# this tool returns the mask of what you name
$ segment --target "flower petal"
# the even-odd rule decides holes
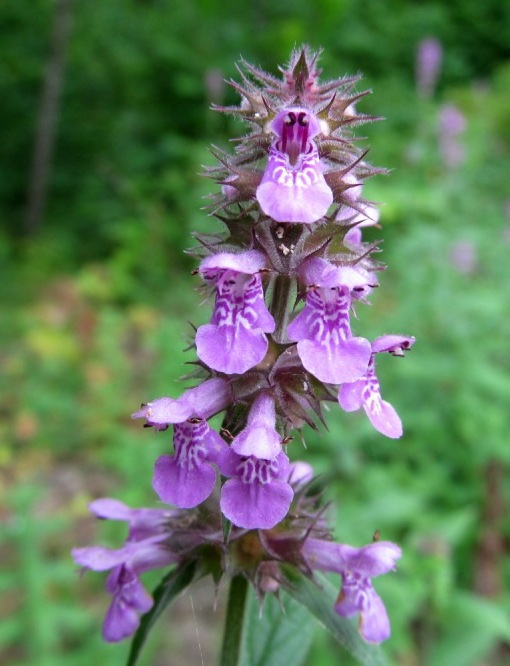
[[[90,511],[95,514],[98,518],[105,519],[128,521],[132,518],[133,510],[121,501],[111,498],[100,498],[90,503],[89,506]]]
[[[148,611],[153,605],[153,599],[147,592],[135,574],[126,567],[122,566],[112,572],[107,583],[107,587],[114,595],[112,602],[107,612],[103,625],[103,638],[108,642],[117,642],[131,635],[139,626],[139,615]]]
[[[305,368],[321,381],[334,384],[356,381],[366,373],[371,353],[370,343],[362,337],[354,337],[347,340],[340,340],[335,344],[327,345],[315,340],[301,340],[297,345],[298,352]]]
[[[137,611],[123,601],[121,597],[114,597],[106,614],[103,624],[102,633],[103,639],[107,642],[118,642],[132,635],[137,629],[140,623],[140,617]]]
[[[104,571],[112,568],[125,562],[127,556],[125,548],[115,550],[99,546],[89,546],[91,547],[76,548],[71,551],[72,556],[76,563],[89,569],[96,571]]]
[[[200,504],[207,499],[213,490],[216,478],[216,472],[210,464],[205,463],[195,466],[184,464],[178,464],[175,456],[163,455],[158,458],[155,465],[152,486],[162,501],[183,508],[192,508]]]
[[[296,166],[291,166],[288,156],[272,147],[269,154],[268,162],[261,182],[256,191],[256,197],[264,213],[276,221],[281,222],[310,224],[322,218],[326,213],[333,200],[333,195],[323,176],[322,168],[317,149],[312,149],[308,154],[299,156]]]
[[[258,458],[269,460],[275,458],[281,451],[281,435],[275,430],[276,418],[274,399],[267,392],[261,392],[255,400],[250,410],[246,427],[232,440],[231,449],[241,456],[254,456]]]
[[[171,423],[182,423],[192,415],[192,409],[187,400],[183,400],[184,396],[179,399],[174,399],[167,397],[163,397],[152,401],[143,406],[140,410],[132,414],[132,418],[145,418],[148,424],[165,428]]]
[[[264,254],[257,250],[250,250],[250,251],[239,253],[232,253],[222,252],[211,255],[203,259],[198,270],[202,274],[214,271],[232,270],[241,273],[252,275],[264,268],[267,260]]]
[[[283,520],[287,513],[294,494],[290,485],[282,481],[276,480],[264,485],[255,483],[251,484],[245,483],[239,479],[233,478],[226,482],[222,489],[220,504],[223,514],[236,526],[248,529],[270,529]]]
[[[200,327],[197,331],[195,342],[198,356],[206,365],[215,370],[227,374],[242,374],[260,363],[265,356],[268,346],[267,336],[260,330],[250,330],[242,326],[235,327],[231,326],[224,326],[220,327],[213,324],[208,324]]]
[[[403,428],[401,420],[393,406],[386,401],[379,399],[375,399],[365,403],[363,406],[368,417],[374,428],[384,435],[390,438],[396,439],[401,437],[403,433]]]
[[[340,405],[344,411],[348,412],[355,411],[362,407],[363,391],[366,383],[364,379],[355,382],[342,384],[339,390],[338,399]]]
[[[390,622],[384,604],[381,599],[374,591],[370,596],[370,600],[368,609],[360,614],[359,630],[362,636],[367,642],[377,644],[389,638],[391,634]]]

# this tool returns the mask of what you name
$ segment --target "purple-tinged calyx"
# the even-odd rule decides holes
[[[395,356],[404,356],[404,351],[411,348],[415,341],[414,337],[395,335],[386,335],[378,338],[372,343],[372,353],[365,376],[355,382],[343,384],[340,388],[338,398],[340,406],[346,411],[354,411],[363,407],[374,428],[386,436],[395,439],[401,437],[403,433],[403,429],[401,420],[393,406],[381,398],[380,387],[375,370],[375,354],[385,352],[391,353]]]
[[[171,424],[182,423],[192,417],[207,418],[224,410],[231,403],[231,396],[229,384],[225,379],[217,378],[212,378],[194,388],[186,390],[180,398],[174,399],[167,397],[160,398],[143,405],[141,409],[132,414],[132,418],[145,418],[148,425],[152,426],[157,430],[164,430]]]
[[[197,354],[201,361],[214,370],[228,374],[241,374],[254,367],[261,362],[267,352],[268,342],[265,333],[272,333],[275,328],[275,322],[265,304],[262,283],[258,271],[265,267],[265,256],[260,252],[253,250],[241,254],[221,253],[208,257],[202,261],[199,271],[204,279],[216,286],[216,297],[214,309],[210,323],[198,328],[196,336]]]
[[[311,259],[301,269],[304,282],[309,285],[304,308],[290,324],[287,329],[288,337],[297,342],[298,352],[305,368],[321,381],[334,384],[354,381],[365,375],[371,355],[371,346],[367,339],[352,336],[350,325],[351,292],[353,287],[350,281],[353,277],[352,272],[332,265],[325,260]],[[364,282],[360,276],[360,285]]]
[[[367,204],[360,204],[359,208],[355,210],[346,206],[342,207],[336,217],[336,221],[350,226],[344,237],[344,243],[346,247],[358,251],[362,249],[362,228],[364,227],[377,225],[380,217],[380,210],[374,206]]]
[[[218,463],[222,475],[230,478],[221,488],[220,506],[225,517],[238,527],[249,529],[270,529],[286,518],[293,496],[293,490],[288,482],[289,472],[289,461],[287,456],[282,452],[270,460],[260,459],[253,456],[240,456],[229,447],[220,456]]]
[[[269,127],[277,135],[270,149],[268,160],[261,182],[256,191],[256,197],[264,213],[278,222],[310,224],[322,218],[333,201],[333,194],[324,177],[322,164],[313,138],[322,131],[320,123],[313,113],[306,109],[297,107],[282,110],[274,119]]]
[[[365,641],[372,643],[379,643],[389,638],[391,632],[389,619],[383,603],[372,585],[371,579],[394,569],[396,561],[403,555],[400,547],[393,543],[384,541],[371,543],[359,549],[351,546],[318,539],[309,538],[304,541],[301,552],[311,569],[339,573],[342,577],[342,587],[334,609],[340,616],[349,617],[360,613],[359,630]]]
[[[274,400],[269,393],[264,391],[259,393],[252,406],[249,413],[246,426],[234,439],[231,444],[232,450],[240,456],[253,456],[260,459],[271,460],[280,454],[282,448],[280,435],[275,428],[276,422],[276,416]]]
[[[210,427],[204,419],[196,418],[191,418],[187,422],[174,425],[174,455],[162,455],[156,460],[153,479],[153,487],[162,501],[183,508],[192,508],[197,506],[209,497],[214,487],[216,479],[216,471],[212,463],[217,463],[219,455],[227,446],[223,439]]]

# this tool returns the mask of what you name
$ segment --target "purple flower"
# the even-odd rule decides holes
[[[132,635],[137,629],[140,623],[140,616],[150,610],[154,603],[152,597],[144,588],[136,574],[127,565],[119,565],[113,569],[106,582],[106,590],[111,594],[113,598],[105,616],[102,633],[103,639],[108,642],[117,642]]]
[[[187,390],[178,400],[167,397],[160,398],[143,405],[141,409],[132,414],[132,418],[145,418],[148,425],[152,426],[157,430],[165,430],[169,424],[181,423],[192,417],[207,418],[225,409],[231,401],[230,389],[227,381],[220,378],[214,378],[204,382],[197,387]]]
[[[377,338],[372,344],[372,353],[365,376],[357,381],[343,384],[340,388],[338,398],[340,406],[346,411],[354,411],[363,407],[372,425],[380,432],[390,438],[400,438],[403,433],[402,423],[397,413],[391,404],[381,399],[380,388],[375,371],[375,353],[388,352],[399,357],[414,344],[416,338],[396,335],[388,335]]]
[[[440,71],[443,53],[441,43],[435,38],[428,38],[423,40],[419,43],[416,62],[416,77],[418,90],[422,96],[428,97],[433,93]]]
[[[289,475],[289,461],[287,456],[282,452],[270,460],[260,459],[253,456],[243,457],[235,453],[232,449],[228,448],[221,454],[218,464],[221,472],[224,476],[231,477],[224,485],[221,491],[220,506],[225,517],[238,527],[249,529],[270,529],[284,519],[288,512],[293,496],[293,491],[287,480]]]
[[[305,540],[301,551],[311,569],[339,573],[342,577],[342,588],[334,609],[340,616],[349,617],[360,613],[359,629],[362,636],[367,642],[379,643],[389,638],[391,632],[389,620],[383,602],[374,590],[371,579],[394,569],[396,560],[400,558],[402,553],[400,547],[390,542],[375,542],[358,549],[351,546],[310,538]]]
[[[439,132],[440,148],[443,159],[447,167],[453,168],[461,165],[465,159],[465,149],[459,136],[465,131],[467,124],[466,119],[458,108],[452,104],[446,104],[441,108],[439,116]]]
[[[192,508],[202,503],[211,493],[214,487],[216,479],[216,471],[212,464],[217,462],[219,454],[227,446],[223,439],[210,427],[204,419],[193,418],[183,423],[175,424],[174,429],[174,455],[163,455],[156,460],[153,479],[153,487],[162,501],[183,508]]]
[[[277,135],[270,150],[267,165],[260,184],[256,192],[257,199],[264,213],[279,222],[298,223],[313,223],[325,215],[333,200],[333,194],[324,177],[323,170],[317,147],[312,140],[321,130],[319,121],[309,110],[297,107],[281,110],[271,123],[271,129]]]
[[[216,300],[211,322],[198,328],[196,336],[197,356],[210,368],[228,374],[241,374],[254,367],[264,358],[268,345],[266,334],[275,330],[275,323],[265,304],[261,279],[258,273],[265,265],[266,260],[261,252],[253,250],[241,254],[221,253],[208,257],[202,261],[199,270],[205,280],[214,283],[216,287]]]
[[[357,380],[365,374],[371,355],[370,343],[366,339],[359,337],[352,337],[349,313],[352,299],[351,294],[357,283],[353,282],[354,273],[348,269],[335,267],[324,260],[312,259],[302,269],[303,278],[309,286],[305,307],[289,325],[287,331],[288,337],[298,342],[297,350],[305,368],[321,381],[336,384]],[[358,287],[363,288],[366,284],[365,279],[361,274],[357,274]]]
[[[129,528],[128,542],[134,541],[138,541],[158,535],[168,531],[168,521],[177,514],[175,510],[167,509],[162,509],[142,508],[132,509],[119,500],[108,498],[100,498],[90,503],[89,508],[98,518],[102,519],[119,520],[128,522]]]
[[[478,256],[477,247],[471,240],[458,240],[453,245],[450,252],[450,259],[452,264],[460,273],[468,275],[473,274],[476,270],[478,266]]]
[[[266,392],[260,392],[250,410],[246,426],[234,439],[231,444],[232,450],[240,456],[253,456],[260,459],[272,460],[281,452],[281,435],[275,430],[276,418],[274,399]]]
[[[171,512],[154,509],[132,509],[112,499],[100,499],[90,505],[91,510],[100,517],[124,520],[129,521],[130,531],[124,547],[114,550],[99,546],[72,549],[72,554],[76,563],[86,568],[98,571],[112,570],[106,582],[106,589],[113,597],[103,624],[103,636],[106,641],[113,642],[119,641],[135,632],[139,625],[139,616],[149,610],[153,604],[152,597],[146,592],[139,579],[139,574],[177,562],[179,557],[168,548],[168,529],[163,531],[163,524]]]
[[[174,455],[162,455],[156,461],[153,482],[153,486],[162,501],[183,508],[192,508],[204,501],[211,494],[216,480],[216,472],[213,466],[219,454],[226,444],[218,434],[210,428],[205,419],[222,410],[232,401],[228,382],[220,378],[213,378],[186,392],[178,399],[162,398],[149,403],[133,414],[132,418],[146,418],[148,424],[159,430],[165,430],[170,423],[174,423]]]

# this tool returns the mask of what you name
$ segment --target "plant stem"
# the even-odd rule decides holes
[[[248,581],[243,575],[237,575],[231,579],[226,615],[223,641],[220,662],[220,666],[239,666],[241,657],[244,621],[245,616],[248,586]]]
[[[273,338],[277,343],[284,344],[289,342],[286,332],[290,316],[293,310],[294,303],[296,299],[296,287],[295,280],[289,276],[285,275],[279,275],[275,278],[270,306],[270,310],[276,323],[276,329],[273,334]]]

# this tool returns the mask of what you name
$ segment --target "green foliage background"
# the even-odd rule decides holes
[[[221,81],[236,76],[234,64],[240,55],[273,72],[302,41],[325,49],[322,61],[325,78],[362,71],[374,94],[359,108],[387,119],[363,129],[372,161],[393,171],[366,184],[367,196],[382,203],[382,230],[371,230],[373,239],[384,237],[382,258],[389,265],[371,306],[358,308],[357,333],[370,338],[393,331],[416,335],[417,344],[405,361],[381,359],[378,367],[384,397],[396,406],[405,424],[405,438],[395,443],[374,432],[364,415],[331,409],[328,432],[305,432],[306,449],[295,439],[290,456],[309,459],[327,483],[338,540],[363,545],[375,531],[402,544],[405,554],[397,574],[377,582],[392,618],[393,636],[385,649],[393,663],[405,666],[490,666],[510,661],[509,502],[510,307],[509,303],[510,197],[510,4],[499,1],[325,0],[239,3],[232,0],[75,0],[47,207],[36,233],[24,233],[27,190],[43,77],[50,53],[55,1],[0,2],[0,87],[2,94],[0,206],[1,373],[0,378],[0,554],[0,660],[7,665],[123,664],[127,647],[102,645],[98,628],[106,603],[98,575],[78,579],[68,549],[104,538],[104,543],[120,543],[122,532],[107,525],[102,533],[87,515],[87,501],[109,494],[134,504],[155,504],[150,482],[153,460],[168,446],[163,438],[150,438],[128,417],[141,401],[160,395],[178,395],[190,352],[181,352],[193,332],[187,321],[200,324],[209,316],[194,290],[199,282],[188,275],[194,264],[182,251],[192,244],[190,232],[215,226],[201,208],[204,196],[215,187],[197,176],[201,164],[213,162],[207,148],[211,142],[226,147],[242,126],[209,111],[210,102],[232,103],[236,97]],[[201,664],[196,628],[206,664],[216,660],[222,612],[221,592],[214,612],[214,591],[199,589],[168,617],[147,650],[144,664]],[[434,98],[421,99],[414,84],[417,43],[430,35],[442,40],[445,60]],[[466,159],[454,169],[444,165],[439,142],[439,116],[445,103],[456,105],[467,121],[461,137]],[[307,663],[317,666],[338,664],[338,650],[319,629]],[[467,265],[458,261],[459,254],[473,257]]]

